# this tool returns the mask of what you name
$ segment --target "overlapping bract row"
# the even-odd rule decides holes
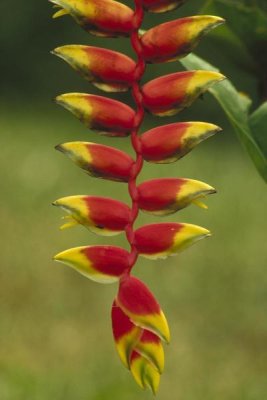
[[[93,281],[104,283],[119,282],[119,290],[112,307],[112,324],[115,343],[121,361],[131,372],[136,382],[144,389],[148,387],[156,394],[164,367],[164,354],[162,342],[169,342],[170,334],[167,321],[156,299],[141,281],[131,276],[131,253],[119,247],[105,245],[76,247],[57,254],[53,259],[68,265]],[[67,212],[62,229],[80,224],[94,233],[106,236],[119,234],[131,229],[133,240],[131,246],[138,255],[152,259],[164,258],[176,254],[197,241],[211,234],[207,229],[188,223],[159,223],[146,225],[133,230],[132,211],[128,205],[114,199],[89,195],[74,195],[56,200],[53,204]],[[56,48],[53,53],[64,60],[85,79],[104,92],[128,91],[135,83],[138,63],[124,54],[103,48],[81,45],[67,45]],[[158,63],[169,62],[184,57],[192,51],[204,34],[224,22],[220,17],[202,15],[177,19],[154,27],[145,32],[139,31],[139,43],[142,49],[142,57],[146,63]],[[154,79],[140,86],[143,107],[147,112],[159,116],[174,115],[190,105],[212,85],[225,78],[220,73],[208,71],[190,71],[174,73]],[[132,37],[136,28],[136,17],[140,18],[139,1],[135,13],[130,7],[113,0],[50,0],[56,8],[54,18],[68,14],[85,30],[94,35],[108,37],[125,36]],[[116,137],[128,137],[136,128],[136,112],[126,104],[106,97],[84,93],[69,93],[56,96],[56,102],[71,112],[90,129],[104,135]],[[134,201],[139,209],[156,216],[172,214],[192,204],[207,208],[202,199],[215,192],[215,188],[203,182],[179,177],[155,179],[143,182],[136,186],[136,195]],[[150,130],[139,136],[140,154],[145,161],[153,163],[172,163],[184,156],[205,139],[220,131],[218,126],[204,122],[193,121],[168,124]],[[56,149],[65,154],[90,176],[119,182],[132,184],[135,162],[128,154],[115,148],[86,141],[74,141],[58,145]],[[143,9],[157,13],[171,10],[182,5],[186,0],[143,0]]]

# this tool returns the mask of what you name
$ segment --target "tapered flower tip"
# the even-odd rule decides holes
[[[189,107],[197,98],[214,84],[226,78],[219,72],[198,70],[200,71],[188,71],[175,73],[164,76],[153,80],[144,85],[143,88],[144,104],[148,111],[159,116],[168,116],[173,115],[187,107]]]
[[[159,305],[153,295],[146,286],[146,285],[136,278],[131,276],[128,276],[121,280],[119,290],[116,301],[119,306],[122,310],[131,320],[134,324],[152,332],[168,343],[170,340],[170,334],[167,321]]]
[[[110,136],[128,136],[133,128],[134,124],[134,110],[125,104],[115,100],[100,96],[81,93],[67,93],[56,97],[55,101],[73,114],[83,123],[89,128],[96,130],[103,134]]]
[[[158,13],[167,12],[165,11],[170,11],[178,7],[179,7],[187,1],[185,0],[143,0],[143,5],[146,10],[151,12]]]
[[[143,330],[139,327],[133,324],[129,318],[121,309],[114,300],[112,307],[112,314],[111,312],[113,334],[115,342],[116,349],[120,358],[122,362],[126,368],[130,369],[130,358],[133,350],[142,334]]]
[[[135,231],[135,244],[139,254],[147,258],[153,259],[164,258],[178,253],[201,239],[211,235],[209,231],[202,227],[195,225],[183,223],[163,223],[159,224],[153,224],[144,226]]]
[[[129,253],[125,250],[121,248],[113,246],[83,246],[70,249],[62,252],[54,256],[54,260],[65,264],[69,266],[86,277],[96,282],[108,284],[118,281],[128,267],[128,259]]]
[[[82,0],[50,0],[52,3],[57,5],[63,9],[56,12],[53,17],[56,18],[66,14],[70,14],[80,26],[88,32],[97,36],[111,37],[116,36],[128,36],[132,28],[132,20],[134,13],[132,9],[121,3],[111,0],[92,0],[88,1]]]
[[[100,89],[109,92],[113,92],[126,91],[130,86],[133,79],[134,70],[136,65],[132,59],[121,53],[102,48],[80,45],[68,45],[59,47],[51,52],[64,60],[84,78]]]
[[[190,53],[197,45],[202,37],[211,30],[224,22],[222,18],[214,16],[204,15],[196,16],[182,18],[161,24],[145,32],[141,39],[143,47],[143,54],[147,62],[154,63],[170,61],[184,57]]]
[[[131,372],[135,381],[143,389],[150,388],[155,396],[159,388],[160,380],[160,374],[155,368],[150,361],[138,353],[134,351],[131,357],[130,366]]]
[[[61,229],[67,228],[77,224],[82,224],[94,233],[105,236],[112,236],[123,232],[130,219],[130,210],[128,206],[121,202],[108,198],[93,196],[76,195],[65,197],[57,200],[52,204],[65,210],[69,215],[63,219],[67,219],[67,223],[62,226]]]
[[[180,123],[175,123],[154,128],[146,132],[140,137],[142,144],[142,152],[143,158],[147,161],[157,163],[167,163],[174,162],[181,158],[188,153],[201,142],[218,132],[221,131],[221,128],[213,124],[201,122],[184,122]]]
[[[207,208],[208,207],[200,200],[210,194],[217,192],[213,187],[203,182],[191,179],[175,178],[166,178],[164,179],[156,179],[145,182],[138,186],[138,202],[139,206],[142,210],[155,215],[165,215],[174,213],[179,210],[184,208],[193,203],[203,208]]]
[[[115,181],[128,182],[130,175],[133,162],[132,158],[125,153],[112,147],[89,142],[69,142],[56,146],[56,149],[67,155],[74,163],[87,172],[87,174],[91,176]]]
[[[150,361],[160,374],[164,371],[164,352],[162,344],[160,338],[156,335],[148,330],[144,330],[141,336],[135,346],[135,350]]]

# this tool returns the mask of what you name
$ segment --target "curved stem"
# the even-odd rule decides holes
[[[134,80],[132,86],[132,95],[136,104],[136,111],[134,124],[134,128],[131,134],[131,142],[136,154],[136,160],[132,167],[130,179],[128,184],[128,188],[132,203],[130,221],[126,228],[126,236],[131,247],[131,251],[129,259],[129,267],[128,271],[128,275],[138,259],[138,253],[134,241],[134,224],[139,214],[138,197],[138,192],[136,182],[138,176],[143,166],[143,160],[141,152],[141,142],[138,135],[138,132],[144,118],[143,97],[140,85],[140,81],[145,71],[146,64],[143,58],[143,51],[138,32],[142,24],[144,13],[142,5],[142,0],[135,0],[135,11],[133,23],[134,24],[134,28],[131,34],[131,43],[137,57],[137,61],[134,76]]]

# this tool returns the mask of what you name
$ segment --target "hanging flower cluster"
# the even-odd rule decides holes
[[[140,83],[147,63],[163,63],[184,57],[196,46],[202,36],[224,21],[219,17],[203,15],[183,18],[161,24],[145,32],[140,30],[145,10],[157,13],[171,10],[183,4],[185,0],[135,0],[135,11],[123,4],[112,0],[50,0],[57,8],[54,18],[69,14],[84,29],[91,34],[104,37],[128,36],[136,55],[136,61],[121,53],[98,47],[81,45],[68,45],[56,48],[53,53],[63,59],[83,77],[101,90],[107,92],[117,92],[131,90],[136,106],[136,110],[118,101],[106,97],[84,93],[70,93],[57,96],[56,101],[76,116],[89,128],[107,136],[120,137],[130,136],[136,159],[115,148],[90,142],[78,141],[61,144],[55,147],[91,176],[128,184],[132,207],[110,198],[87,195],[63,197],[53,203],[67,212],[66,221],[62,228],[80,224],[97,234],[109,236],[125,232],[130,246],[130,252],[115,246],[86,246],[69,249],[56,255],[55,260],[67,264],[94,281],[104,283],[119,282],[118,293],[112,306],[112,324],[115,343],[121,361],[131,372],[137,383],[143,388],[149,387],[156,394],[164,367],[164,354],[162,342],[170,342],[170,333],[167,321],[160,306],[151,292],[141,281],[131,275],[131,271],[139,255],[152,259],[164,258],[179,252],[200,239],[211,235],[207,229],[187,223],[159,223],[147,225],[135,230],[134,225],[140,210],[159,216],[171,214],[193,203],[206,209],[201,199],[216,191],[210,185],[196,180],[180,178],[153,179],[137,185],[136,181],[145,161],[153,163],[169,163],[177,161],[201,142],[220,130],[218,126],[203,122],[181,122],[157,127],[139,135],[139,131],[146,111],[157,116],[173,115],[187,107],[213,84],[222,80],[224,76],[217,72],[203,71],[178,72],[154,79],[144,84]]]

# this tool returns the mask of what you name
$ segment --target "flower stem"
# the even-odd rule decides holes
[[[138,133],[143,121],[144,117],[143,97],[140,85],[140,81],[145,71],[146,65],[143,56],[143,51],[138,32],[142,24],[144,13],[142,5],[142,0],[135,0],[134,28],[131,34],[131,43],[137,57],[137,61],[134,76],[134,80],[132,84],[132,95],[136,105],[136,111],[133,131],[131,133],[131,142],[136,155],[136,160],[132,166],[130,179],[128,184],[128,188],[132,203],[130,219],[129,223],[126,228],[126,233],[127,239],[131,247],[131,252],[129,258],[129,264],[128,275],[138,259],[138,253],[134,241],[134,224],[139,214],[138,197],[138,192],[136,182],[138,176],[142,169],[143,163],[143,159],[141,151],[141,142]]]

